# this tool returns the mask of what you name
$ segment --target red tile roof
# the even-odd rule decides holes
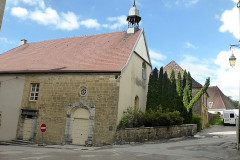
[[[128,34],[124,31],[92,35],[57,39],[38,42],[28,43],[8,51],[0,55],[0,73],[6,73],[49,72],[119,72],[123,69],[127,62],[137,41],[139,36],[144,30],[140,30],[134,34]]]
[[[209,96],[208,102],[213,102],[213,104],[211,108],[212,109],[235,109],[235,107],[233,105],[223,93],[217,86],[210,86],[212,87],[208,87],[207,91]]]
[[[184,74],[184,70],[174,61],[172,61],[166,65],[163,69],[164,72],[167,72],[168,76],[170,77],[172,70],[174,70],[176,79],[177,77],[178,72],[180,72],[182,76]],[[202,85],[194,79],[192,77],[192,88],[202,88]]]

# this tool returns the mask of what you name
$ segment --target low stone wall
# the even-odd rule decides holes
[[[171,126],[166,127],[164,126],[158,127],[154,127],[134,128],[128,128],[119,130],[116,132],[115,143],[116,144],[123,144],[133,142],[142,142],[156,140],[172,138],[188,136],[192,136],[197,133],[197,125],[195,124],[185,124],[183,125],[175,126]]]

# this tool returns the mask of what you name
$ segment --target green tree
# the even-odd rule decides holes
[[[150,75],[149,80],[148,88],[147,101],[146,109],[148,110],[153,109],[151,110],[155,110],[158,105],[159,105],[158,100],[159,89],[158,80],[158,70],[159,69],[155,68]]]
[[[183,94],[182,81],[182,77],[180,72],[178,72],[176,83],[177,100],[176,103],[177,107],[176,110],[178,110],[182,115],[183,109]]]
[[[159,72],[159,76],[158,81],[159,89],[158,102],[160,106],[163,100],[163,79],[164,75],[163,71],[163,67],[161,67]]]
[[[170,101],[168,102],[170,102],[169,106],[171,107],[170,109],[171,111],[175,111],[178,110],[178,94],[176,90],[176,83],[175,74],[174,70],[172,70],[170,76],[170,83],[169,90],[170,94],[169,92],[169,97]]]
[[[183,90],[182,87],[182,79],[181,74],[182,73],[178,72],[176,83],[176,90],[179,97],[183,96],[182,95]]]
[[[187,107],[187,111],[189,112],[190,110],[190,108],[191,110],[193,106],[199,99],[206,91],[208,87],[210,84],[210,78],[211,77],[207,78],[204,85],[201,89],[190,102]]]
[[[163,75],[163,79],[162,90],[162,98],[161,105],[164,111],[168,111],[169,110],[169,106],[170,98],[169,99],[170,91],[169,92],[170,85],[170,81],[168,77],[167,72],[166,71]]]
[[[186,85],[187,73],[185,69],[183,76],[182,85],[183,90],[184,89]]]

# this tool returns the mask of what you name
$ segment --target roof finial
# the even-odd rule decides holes
[[[133,7],[136,7],[135,0],[134,1]]]

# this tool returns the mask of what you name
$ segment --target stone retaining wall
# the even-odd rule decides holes
[[[185,124],[183,125],[176,126],[172,126],[164,127],[166,126],[158,127],[154,127],[134,128],[128,128],[119,130],[116,132],[115,143],[116,144],[121,144],[133,142],[142,142],[156,140],[172,138],[188,136],[192,136],[197,133],[197,125],[195,124]]]

